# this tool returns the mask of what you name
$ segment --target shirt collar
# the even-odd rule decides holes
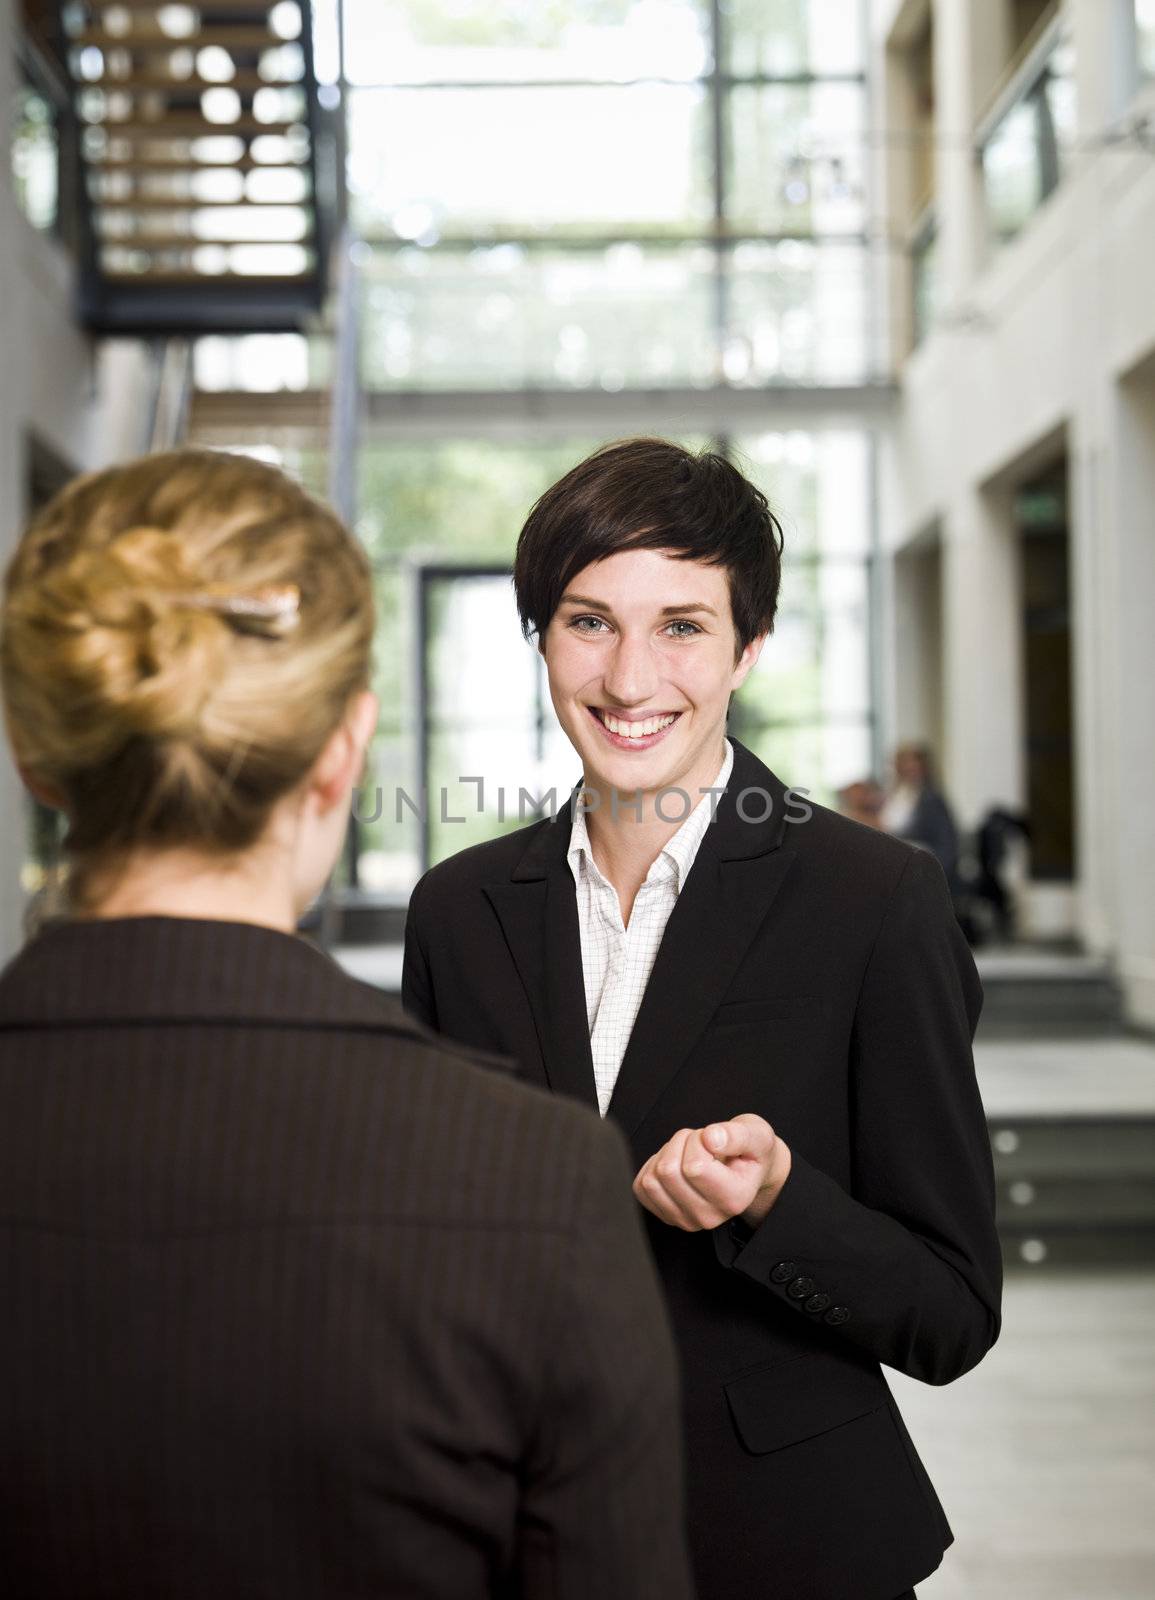
[[[691,869],[707,829],[713,819],[718,799],[718,794],[704,793],[698,804],[663,848],[647,873],[646,883],[662,877],[673,877],[676,892],[680,893]],[[580,784],[576,791],[567,861],[576,883],[584,872],[603,879],[592,854],[586,821],[586,813],[576,802],[581,791]],[[723,763],[710,789],[716,791],[723,790],[729,782],[734,762],[733,747],[727,738]]]

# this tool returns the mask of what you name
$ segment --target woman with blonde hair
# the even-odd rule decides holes
[[[30,790],[67,815],[68,915],[35,938],[0,975],[0,1584],[7,1600],[95,1594],[175,1600],[313,1596],[685,1596],[673,1353],[632,1201],[623,1146],[592,1114],[519,1086],[475,1053],[444,1044],[295,935],[296,924],[333,869],[376,714],[370,681],[371,577],[363,551],[329,511],[278,470],[243,457],[187,449],[96,473],[71,484],[31,525],[11,562],[3,604],[0,675],[11,747]]]

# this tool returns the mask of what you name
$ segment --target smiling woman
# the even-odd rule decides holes
[[[951,1534],[880,1375],[881,1362],[943,1384],[975,1364],[998,1334],[999,1266],[989,1148],[969,1050],[982,993],[936,861],[890,837],[807,803],[726,729],[731,695],[751,671],[776,620],[783,538],[765,496],[717,453],[694,454],[659,438],[607,445],[569,471],[534,507],[519,539],[514,582],[525,635],[536,639],[560,727],[582,763],[582,781],[561,813],[441,861],[418,884],[409,906],[402,998],[417,1018],[455,1039],[512,1054],[536,1081],[597,1108],[630,1136],[635,1178],[683,1360],[691,1543],[700,1600],[765,1591],[772,1572],[783,1592],[825,1600],[902,1600],[938,1563]]]
[[[525,636],[540,636],[582,569],[622,550],[665,551],[682,561],[705,563],[729,574],[729,602],[739,653],[755,638],[772,630],[781,578],[782,532],[765,496],[714,450],[695,454],[668,440],[642,438],[615,442],[593,453],[552,486],[535,504],[519,537],[514,577]],[[666,616],[693,608],[679,605],[666,608]]]
[[[656,808],[658,797],[674,789],[699,798],[721,766],[728,703],[759,655],[767,628],[734,651],[737,639],[726,568],[680,557],[676,551],[628,548],[587,565],[573,580],[578,593],[566,592],[540,640],[553,704],[563,729],[582,760],[586,793],[599,795],[598,806],[614,809],[615,796],[639,795],[640,820],[662,819]]]

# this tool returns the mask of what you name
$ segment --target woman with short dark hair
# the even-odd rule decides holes
[[[1001,1271],[990,1148],[970,1051],[982,990],[934,858],[805,800],[725,731],[731,696],[753,669],[773,626],[781,572],[782,534],[764,496],[721,456],[645,438],[609,445],[575,467],[532,508],[519,540],[514,576],[521,616],[544,658],[554,710],[583,767],[572,800],[559,815],[442,861],[417,885],[410,908],[403,996],[415,1015],[460,1041],[517,1055],[532,1079],[601,1111],[625,1131],[683,1362],[690,1538],[700,1600],[783,1595],[816,1600],[900,1600],[939,1563],[952,1533],[881,1372],[885,1364],[932,1384],[948,1383],[981,1360],[999,1333]]]

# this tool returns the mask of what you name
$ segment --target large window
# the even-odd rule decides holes
[[[485,0],[451,7],[427,0],[344,0],[351,215],[373,252],[364,277],[363,358],[368,385],[385,390],[687,386],[848,385],[876,377],[870,324],[863,0],[541,0]]]
[[[51,98],[25,73],[18,81],[13,116],[11,159],[14,190],[19,206],[33,226],[44,233],[54,231],[58,219],[60,154],[57,110]]]
[[[1155,76],[1155,0],[1136,0],[1136,23],[1139,61],[1142,70],[1146,75]]]
[[[989,227],[995,239],[1004,242],[1016,236],[1063,179],[1076,133],[1076,102],[1073,49],[1061,17],[1056,17],[1004,92],[979,137]]]

